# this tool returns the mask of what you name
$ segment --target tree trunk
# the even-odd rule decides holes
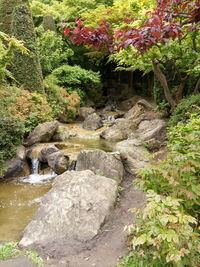
[[[153,72],[151,72],[147,74],[148,76],[147,77],[148,89],[148,93],[151,97],[153,94],[154,81],[154,77]]]
[[[181,80],[180,84],[176,93],[176,100],[178,104],[181,99],[182,99],[183,95],[183,92],[185,87],[187,76],[183,77],[185,78],[181,78]]]
[[[153,60],[152,62],[155,75],[158,80],[163,88],[165,97],[168,102],[171,106],[172,111],[176,106],[177,104],[176,102],[173,98],[169,89],[166,77],[162,72],[159,66],[159,63]]]
[[[194,94],[198,94],[199,93],[200,85],[200,77],[199,77],[194,90]]]

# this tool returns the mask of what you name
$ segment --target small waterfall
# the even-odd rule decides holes
[[[115,117],[113,116],[108,116],[107,119],[109,121],[115,121]]]
[[[45,174],[39,174],[40,172],[40,162],[37,158],[33,158],[32,160],[31,158],[31,175],[30,175],[26,177],[22,177],[20,180],[27,183],[36,184],[45,182],[56,177],[58,175],[52,171],[51,173]]]
[[[40,163],[38,159],[34,158],[30,160],[32,161],[31,162],[32,166],[31,165],[32,174],[39,174],[40,168]]]

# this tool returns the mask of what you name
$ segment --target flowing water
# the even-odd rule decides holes
[[[0,183],[0,242],[14,241],[18,241],[20,237],[20,234],[29,222],[39,206],[40,198],[50,190],[52,181],[55,176],[55,173],[51,172],[41,175],[40,172],[40,162],[36,159],[32,159],[32,174],[27,177],[23,177],[4,183]],[[81,129],[75,125],[70,126],[75,131],[76,135],[78,132],[78,137],[70,139],[68,142],[56,142],[55,145],[65,154],[70,156],[70,158],[76,158],[77,153],[84,149],[100,149],[108,152],[113,150],[113,144],[107,141],[98,138],[99,133],[102,129],[95,132],[87,131]],[[48,144],[41,144],[44,145],[50,145]]]

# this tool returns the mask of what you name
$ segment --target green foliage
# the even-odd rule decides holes
[[[6,260],[15,256],[19,255],[20,253],[18,249],[18,247],[17,243],[11,242],[9,243],[7,243],[1,246],[0,249],[0,260]]]
[[[2,176],[3,170],[3,165],[6,160],[10,159],[15,156],[16,151],[16,147],[21,144],[22,144],[25,130],[23,122],[17,118],[15,118],[9,114],[3,113],[0,110],[0,176]]]
[[[21,251],[18,246],[18,243],[14,242],[9,242],[11,243],[6,243],[0,247],[0,260],[6,260],[15,257],[21,256],[23,255],[28,256],[28,258],[34,262],[38,267],[44,267],[45,264],[44,263],[43,259],[38,256],[38,254],[31,250],[29,250]]]
[[[39,51],[39,55],[42,68],[43,75],[46,77],[49,74],[55,69],[64,64],[68,64],[68,58],[72,56],[73,56],[74,53],[72,49],[67,48],[66,44],[63,41],[61,36],[52,31],[43,31],[41,27],[40,26],[37,30],[37,36]]]
[[[165,263],[164,263],[157,259],[152,260],[152,255],[148,254],[149,253],[143,254],[142,252],[140,253],[131,252],[128,256],[123,257],[119,265],[116,266],[119,267],[159,267],[170,267],[173,265]]]
[[[158,162],[147,168],[142,169],[138,172],[143,178],[135,181],[137,185],[147,191],[147,205],[141,212],[132,210],[138,214],[136,224],[130,226],[130,239],[131,251],[130,255],[124,258],[120,266],[132,267],[143,266],[155,267],[160,266],[172,267],[193,266],[198,266],[199,260],[199,250],[200,246],[198,233],[195,231],[199,217],[200,187],[199,183],[200,175],[200,118],[199,113],[195,114],[191,114],[186,123],[180,122],[175,126],[168,128],[168,135],[169,139],[168,146],[168,155],[166,159]]]
[[[152,189],[159,194],[166,195],[170,195],[176,198],[180,198],[184,200],[182,204],[185,209],[190,213],[197,216],[200,197],[200,186],[199,182],[200,176],[200,116],[197,113],[188,120],[187,124],[181,123],[174,127],[171,127],[168,132],[169,138],[168,147],[170,151],[166,159],[151,167],[140,170],[139,172],[143,179],[137,182],[146,190]]]
[[[55,76],[54,75],[50,75],[46,77],[45,82],[45,91],[47,96],[47,100],[50,104],[55,118],[63,122],[73,122],[76,118],[81,99],[77,93],[64,88],[57,85],[57,80]]]
[[[184,213],[180,204],[182,200],[173,198],[170,196],[161,196],[152,191],[147,191],[147,204],[142,212],[137,211],[137,220],[135,225],[131,225],[129,229],[130,233],[130,244],[133,250],[133,258],[136,262],[131,266],[197,266],[199,258],[198,249],[199,245],[198,234],[193,230],[192,225],[198,224],[195,218]],[[147,259],[151,260],[149,264],[145,265],[147,263]],[[137,261],[138,265],[134,265]]]
[[[45,265],[45,264],[44,260],[40,257],[39,257],[37,253],[31,250],[27,250],[26,252],[25,250],[25,255],[29,257],[28,258],[34,262],[38,267],[44,267]]]
[[[190,117],[190,116],[192,113],[196,113],[200,115],[200,94],[196,94],[198,95],[192,95],[187,98],[186,98],[181,101],[173,112],[171,118],[170,116],[169,125],[171,126],[175,126],[179,123],[177,122],[182,122],[186,123]]]
[[[23,46],[23,42],[16,39],[2,32],[0,32],[0,84],[2,84],[6,82],[6,78],[9,78],[14,79],[14,78],[11,73],[8,69],[11,63],[11,61],[14,55],[14,52],[19,51],[24,54],[26,54],[28,53],[26,48]]]
[[[67,88],[69,87],[75,90],[75,89],[79,89],[85,93],[90,98],[94,101],[96,101],[100,98],[101,92],[101,84],[100,75],[98,72],[94,72],[90,70],[85,70],[78,66],[74,66],[64,65],[54,70],[52,73],[57,78],[58,84]]]
[[[57,20],[73,21],[74,19],[84,13],[94,9],[99,5],[108,5],[112,4],[112,0],[76,0],[75,4],[73,0],[63,0],[59,1],[53,0],[49,1],[43,0],[33,0],[31,4],[31,6],[32,12],[34,17],[42,17],[45,15],[51,15]]]

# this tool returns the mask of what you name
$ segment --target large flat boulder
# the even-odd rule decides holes
[[[83,150],[78,154],[77,161],[76,170],[79,171],[86,170],[88,169],[92,171],[96,174],[102,175],[107,177],[110,178],[115,178],[119,180],[120,181],[123,177],[124,173],[124,169],[122,161],[120,155],[120,153],[114,152],[107,152],[100,150]]]
[[[127,172],[133,175],[137,169],[146,167],[148,164],[149,163],[148,152],[145,148],[143,144],[139,140],[135,139],[131,140],[130,138],[130,140],[126,140],[118,143],[117,144],[115,149],[120,152],[123,163]]]
[[[54,121],[50,122],[46,122],[42,124],[40,124],[30,133],[25,142],[26,146],[30,146],[36,143],[45,142],[46,142],[50,141],[56,130],[58,126],[58,122],[57,121]]]
[[[53,187],[43,198],[39,209],[34,216],[32,220],[24,230],[22,238],[19,245],[23,247],[32,246],[48,246],[52,243],[56,243],[79,241],[81,242],[90,240],[97,235],[101,227],[111,210],[115,201],[117,192],[117,182],[102,176],[95,175],[91,170],[77,172],[75,171],[68,171],[56,178],[53,184]]]

